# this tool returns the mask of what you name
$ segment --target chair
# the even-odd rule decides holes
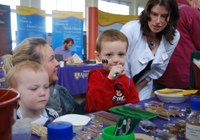
[[[199,60],[200,60],[200,51],[195,51],[191,53],[191,57],[190,62],[191,62],[190,65],[190,81],[189,85],[190,83],[189,87],[193,89],[199,89],[200,91],[200,70],[193,62],[193,58],[195,58]]]

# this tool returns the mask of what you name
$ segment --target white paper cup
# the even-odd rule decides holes
[[[64,61],[60,61],[60,67],[64,67]]]

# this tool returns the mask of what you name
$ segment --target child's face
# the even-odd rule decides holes
[[[104,59],[108,60],[108,64],[103,64],[105,69],[109,71],[110,71],[111,67],[117,65],[121,65],[123,66],[125,62],[127,49],[127,44],[126,42],[116,41],[111,42],[109,41],[105,41],[107,42],[102,42],[101,48],[101,52],[99,53],[97,52],[96,56],[97,60],[101,62]]]
[[[42,72],[36,72],[29,70],[23,70],[18,74],[18,78],[17,87],[14,89],[17,90],[20,94],[20,98],[19,102],[20,106],[21,107],[25,110],[39,110],[43,109],[46,105],[48,101],[49,97],[49,80],[48,75],[46,71]]]

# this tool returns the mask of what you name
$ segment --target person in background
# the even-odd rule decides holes
[[[187,0],[186,1],[188,1],[188,2],[191,7],[196,9],[200,11],[200,0]],[[182,2],[181,0],[180,3],[182,3]],[[179,0],[176,1],[179,2],[179,1]],[[184,3],[185,0],[184,1],[183,1]]]
[[[121,28],[121,32],[122,32],[127,36],[129,44],[126,61],[124,67],[126,71],[127,76],[133,79],[136,86],[136,88],[139,93],[140,100],[149,99],[151,96],[153,84],[153,79],[158,79],[164,72],[168,64],[170,58],[179,40],[180,36],[179,32],[176,29],[176,25],[179,18],[178,6],[176,0],[149,0],[146,5],[138,20],[131,21],[127,23]]]
[[[4,57],[4,61],[3,68],[5,72],[5,76],[6,76],[9,69],[19,63],[27,60],[34,61],[41,64],[45,68],[47,72],[49,77],[50,91],[50,97],[46,106],[50,108],[52,108],[58,112],[59,116],[71,113],[75,113],[82,114],[84,113],[84,108],[78,104],[70,94],[67,89],[63,87],[56,84],[56,82],[58,79],[57,73],[59,65],[59,62],[55,59],[55,55],[54,52],[44,39],[40,38],[27,38],[13,50],[13,54],[11,55],[7,55]]]
[[[178,21],[177,28],[181,35],[180,40],[172,56],[165,72],[159,79],[154,81],[154,90],[160,89],[163,88],[174,88],[187,89],[189,88],[190,70],[190,60],[191,52],[198,50],[200,50],[200,40],[199,38],[200,34],[199,29],[200,31],[200,25],[199,27],[200,21],[200,12],[196,9],[196,5],[194,5],[195,0],[177,0],[179,8],[180,15],[180,19]]]
[[[139,101],[138,93],[131,79],[128,78],[123,67],[125,61],[128,45],[128,41],[126,36],[118,30],[111,29],[103,32],[97,39],[96,46],[96,50],[95,54],[98,61],[103,63],[104,68],[99,68],[94,70],[90,70],[88,78],[88,87],[86,95],[86,101],[85,112],[91,112],[103,110],[106,111],[110,108],[116,106],[128,103],[135,103]]]
[[[74,42],[75,41],[71,38],[66,38],[68,39],[65,39],[62,46],[58,47],[54,50],[55,54],[62,54],[64,59],[64,61],[68,62],[66,61],[72,61],[73,63],[73,58],[70,56],[72,56],[70,48],[73,46]]]
[[[48,74],[42,65],[33,61],[24,61],[22,62],[17,64],[9,69],[5,78],[5,83],[8,87],[9,89],[14,90],[20,93],[19,106],[17,109],[17,119],[23,119],[28,118],[32,120],[32,123],[35,123],[46,126],[48,122],[52,122],[55,118],[59,117],[58,113],[54,110],[50,108],[45,108],[49,98],[49,79]]]

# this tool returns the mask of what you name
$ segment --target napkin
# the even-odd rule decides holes
[[[76,54],[75,54],[72,56],[74,63],[78,64],[83,63],[83,60]]]
[[[66,64],[82,64],[83,62],[83,60],[75,53],[72,57],[73,61],[67,61]]]
[[[200,60],[199,60],[195,58],[193,58],[193,62],[199,69],[200,67]]]

